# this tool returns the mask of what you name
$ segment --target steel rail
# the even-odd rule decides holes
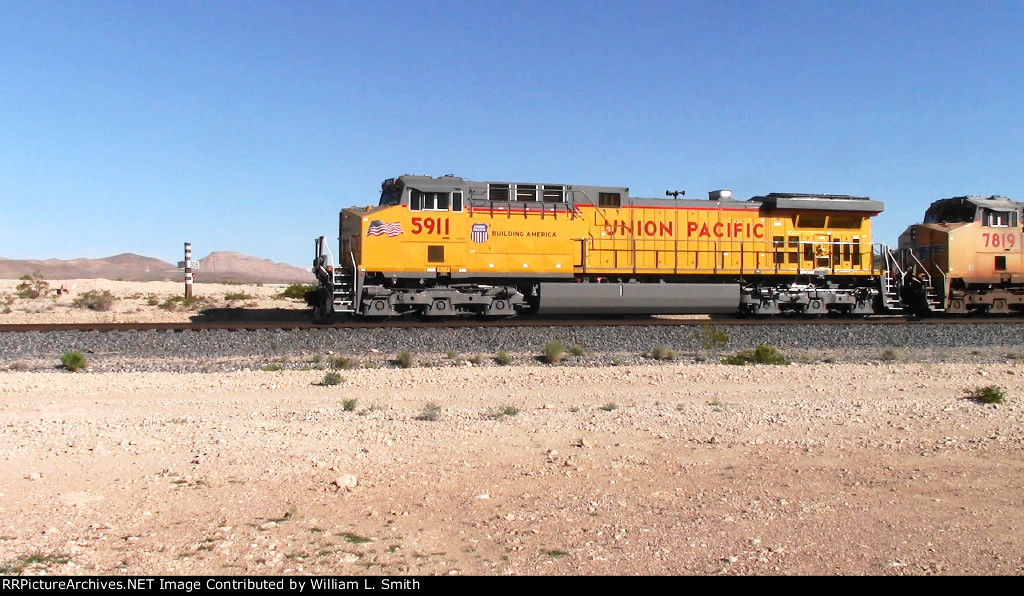
[[[254,330],[314,330],[381,328],[452,328],[489,327],[500,328],[523,327],[585,327],[680,326],[697,326],[709,323],[718,326],[826,325],[943,324],[1005,324],[1024,323],[1024,317],[942,317],[915,319],[901,315],[873,315],[864,318],[800,317],[731,318],[687,319],[652,317],[606,318],[568,318],[520,317],[496,320],[451,319],[433,320],[387,320],[383,321],[343,320],[327,324],[314,324],[310,322],[282,321],[219,321],[197,322],[104,323],[50,323],[0,324],[0,332],[51,332],[74,331],[88,332],[151,331],[177,332],[213,330],[243,331]]]

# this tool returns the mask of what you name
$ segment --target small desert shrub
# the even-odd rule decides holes
[[[475,365],[479,365],[483,363],[483,356],[479,354],[474,354],[468,358],[469,362]]]
[[[21,275],[20,282],[15,289],[15,293],[19,298],[26,299],[36,299],[46,295],[49,291],[49,284],[43,280],[41,273],[37,271],[30,275],[29,274]]]
[[[667,360],[674,359],[677,355],[676,351],[662,345],[656,345],[650,350],[649,357],[658,360]]]
[[[260,370],[270,372],[275,371],[279,371],[283,369],[283,365],[274,363],[276,364],[270,364],[262,366]]]
[[[441,407],[435,403],[428,403],[416,418],[417,420],[426,421],[435,421],[439,419],[441,414]]]
[[[1004,388],[997,386],[991,385],[984,387],[976,388],[970,392],[969,398],[980,403],[992,404],[995,403],[1001,403],[1005,397]]]
[[[886,348],[881,354],[880,358],[884,361],[894,361],[898,360],[899,356],[897,351],[893,348]]]
[[[356,410],[357,400],[353,398],[354,399],[347,399],[343,401],[342,406],[344,411],[349,412]]]
[[[342,381],[342,377],[337,373],[329,372],[324,375],[320,385],[327,386],[332,386],[340,384]]]
[[[504,405],[499,407],[496,411],[491,417],[496,420],[499,420],[506,416],[515,416],[521,411],[518,407],[510,405]]]
[[[116,298],[110,291],[106,290],[101,291],[91,290],[78,295],[72,302],[73,306],[98,311],[108,311],[112,308]]]
[[[337,356],[331,359],[331,368],[338,370],[350,370],[359,366],[359,362],[355,359],[344,356]]]
[[[225,293],[224,300],[228,302],[238,301],[242,301],[254,299],[255,297],[249,294],[242,292]]]
[[[410,351],[406,350],[402,350],[397,354],[395,358],[395,362],[402,368],[410,368],[415,366],[416,362],[414,355]]]
[[[73,372],[88,367],[88,361],[86,357],[82,352],[76,351],[70,351],[62,354],[61,361],[62,365],[68,370]]]
[[[207,300],[203,297],[195,296],[189,298],[182,296],[174,296],[166,299],[159,307],[166,310],[195,310],[207,304]]]
[[[617,404],[613,402],[609,402],[602,406],[601,407],[602,410],[611,412],[619,408]]]
[[[700,326],[699,334],[702,346],[706,350],[716,350],[725,347],[729,342],[728,334],[723,330],[721,330],[709,323],[705,323]]]
[[[513,358],[504,350],[499,350],[495,356],[495,360],[497,364],[504,366],[511,364],[513,362]]]
[[[545,361],[551,364],[556,364],[562,361],[565,357],[566,353],[566,349],[563,343],[558,340],[551,340],[545,344],[543,357]]]
[[[581,357],[586,354],[585,350],[581,346],[573,346],[571,350],[571,354],[575,357]]]
[[[58,565],[63,565],[67,563],[71,560],[67,555],[61,554],[51,554],[33,553],[19,559],[0,564],[0,575],[22,575],[26,567]]]
[[[729,357],[722,360],[723,364],[738,365],[744,365],[749,363],[756,364],[785,365],[790,364],[790,361],[784,357],[778,349],[773,346],[765,344],[760,344],[753,350],[741,351],[735,356]]]
[[[446,355],[447,359],[452,360],[456,360],[460,357],[459,356],[458,352],[454,350],[447,350]]]
[[[291,284],[284,289],[279,296],[279,297],[305,300],[307,292],[310,292],[316,289],[316,286],[311,284],[307,285],[303,284]]]

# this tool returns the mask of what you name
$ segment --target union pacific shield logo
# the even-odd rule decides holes
[[[482,223],[472,224],[471,235],[471,240],[476,243],[488,242],[488,225]]]
[[[373,220],[367,228],[367,236],[375,236],[386,235],[390,237],[402,234],[401,222],[385,223],[380,220]]]

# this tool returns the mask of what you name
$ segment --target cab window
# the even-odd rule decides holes
[[[450,200],[449,193],[445,192],[422,192],[412,188],[410,196],[410,211],[424,210],[431,211],[448,211]]]
[[[1012,211],[1008,212],[1004,211],[997,211],[989,209],[983,209],[983,225],[989,227],[1017,227],[1017,211]]]

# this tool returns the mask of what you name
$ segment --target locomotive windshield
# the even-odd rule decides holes
[[[379,206],[392,206],[400,204],[402,192],[401,190],[384,190],[381,194]]]
[[[971,222],[975,221],[977,208],[974,204],[963,200],[952,200],[950,201],[938,201],[929,207],[924,218],[924,223],[952,223]]]

